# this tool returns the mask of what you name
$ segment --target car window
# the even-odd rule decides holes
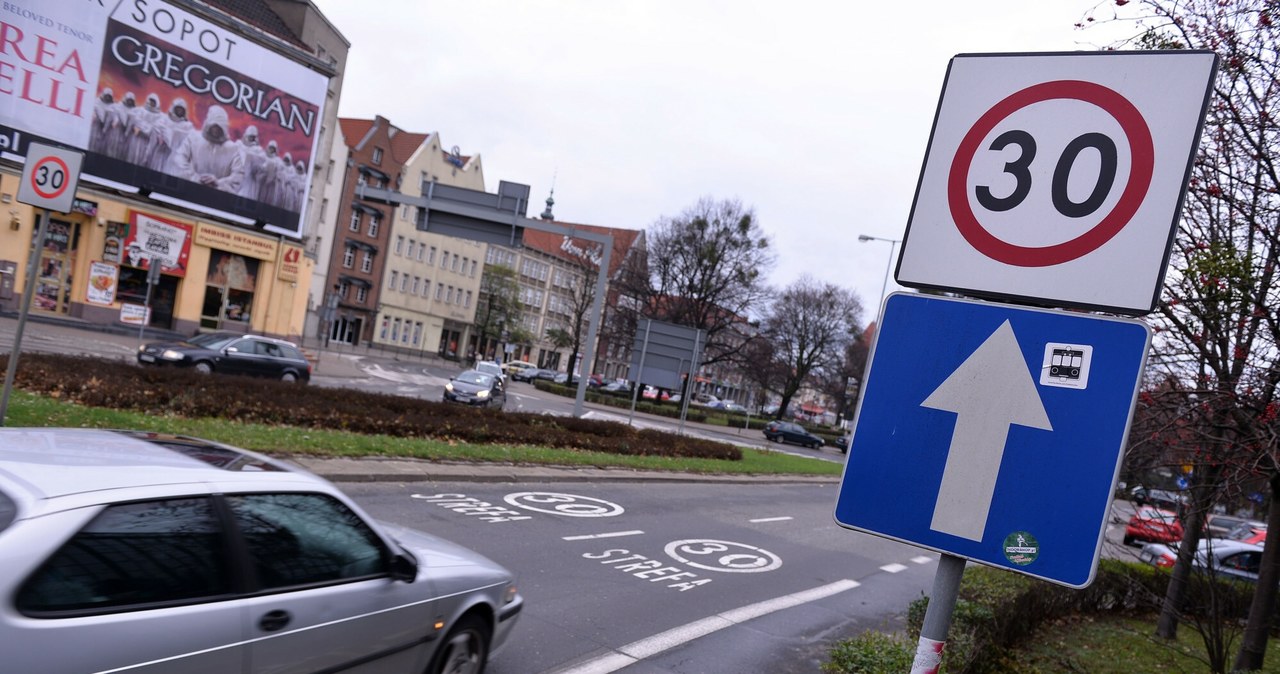
[[[188,343],[196,345],[213,350],[219,350],[239,337],[235,335],[230,335],[218,333],[203,333],[187,339]]]
[[[283,353],[276,343],[255,340],[254,349],[257,354],[274,358],[283,358]]]
[[[187,498],[113,505],[104,510],[46,561],[20,589],[17,598],[17,608],[27,614],[133,609],[177,602],[183,603],[230,595],[231,586],[222,534],[208,498]]]
[[[1221,565],[1222,567],[1246,572],[1256,574],[1260,572],[1261,553],[1256,551],[1245,551],[1223,558]]]
[[[362,578],[384,573],[387,566],[387,554],[379,538],[359,516],[337,500],[323,494],[256,494],[227,496],[227,502],[245,542],[262,589],[273,589]]]
[[[305,359],[301,352],[294,346],[287,344],[280,344],[278,345],[284,357],[297,360],[303,360]]]
[[[0,532],[4,531],[13,522],[16,517],[16,505],[12,499],[3,492],[0,492]]]

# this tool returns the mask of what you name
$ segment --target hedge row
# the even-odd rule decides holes
[[[455,404],[341,388],[306,386],[253,378],[199,374],[191,370],[137,365],[88,357],[47,354],[23,354],[15,378],[16,388],[83,405],[189,418],[219,418],[244,422],[403,437],[426,437],[470,443],[525,445],[606,452],[614,454],[742,460],[741,450],[734,445],[648,429],[638,429],[616,422],[472,408]],[[7,355],[0,357],[0,367],[7,368]]]
[[[1103,559],[1095,579],[1087,588],[1077,590],[991,567],[971,565],[965,570],[944,652],[942,670],[951,674],[984,674],[990,672],[1016,671],[1016,648],[1043,626],[1070,616],[1112,613],[1147,615],[1160,609],[1169,579],[1168,570],[1130,562]],[[908,635],[906,639],[882,635],[865,635],[836,644],[822,670],[840,674],[875,674],[905,671],[900,667],[904,657],[910,664],[928,605],[927,596],[913,601],[908,610]],[[1226,618],[1243,619],[1248,609],[1251,589],[1236,583],[1192,582],[1184,603],[1193,614],[1195,607],[1217,606]]]

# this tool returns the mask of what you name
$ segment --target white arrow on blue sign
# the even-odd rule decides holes
[[[1149,329],[1138,321],[895,292],[886,300],[859,407],[835,515],[840,525],[1080,588],[1092,581],[1150,339]]]

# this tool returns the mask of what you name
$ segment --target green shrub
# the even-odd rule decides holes
[[[192,370],[163,367],[148,367],[88,357],[24,353],[14,384],[23,390],[82,405],[192,418],[220,418],[252,423],[333,430],[399,437],[429,437],[468,443],[530,445],[634,455],[742,460],[741,449],[731,444],[652,430],[640,430],[618,422],[472,408],[454,404],[340,388],[305,386],[263,379],[202,375]],[[0,356],[0,366],[7,366],[7,356]]]
[[[822,664],[822,671],[840,674],[903,674],[910,671],[914,657],[914,646],[901,637],[870,631],[848,640],[841,640],[829,653],[830,661]]]

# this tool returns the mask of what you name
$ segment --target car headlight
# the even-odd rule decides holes
[[[162,359],[174,361],[181,361],[185,357],[183,353],[170,349],[166,349],[161,355]]]
[[[504,604],[508,604],[514,601],[518,594],[516,584],[509,584],[504,594]]]
[[[485,390],[477,392],[476,397],[482,399],[489,397],[491,391]]]
[[[445,388],[445,390],[451,393],[454,391],[453,385],[451,381],[450,383],[446,383]]]

